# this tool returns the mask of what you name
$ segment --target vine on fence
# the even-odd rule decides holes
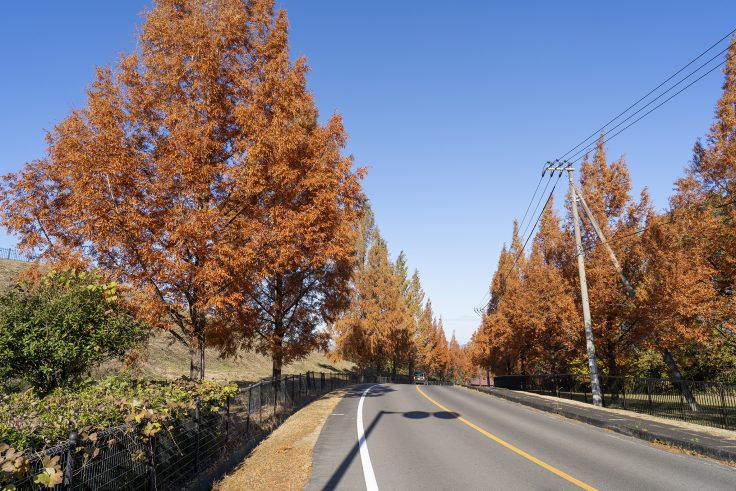
[[[245,388],[208,381],[196,382],[181,380],[170,383],[162,383],[110,378],[82,390],[84,403],[73,406],[81,394],[59,390],[44,398],[35,398],[36,404],[27,404],[34,397],[32,391],[13,395],[23,404],[13,407],[13,400],[0,401],[0,441],[7,440],[0,445],[0,487],[3,491],[47,489],[60,484],[92,489],[176,489],[234,448],[249,448],[309,398],[358,380],[351,374],[290,375],[278,380],[265,380]],[[40,441],[39,451],[32,451],[28,445],[11,445],[6,438],[9,434],[19,442]],[[47,414],[46,406],[40,412],[39,401],[52,407],[50,420],[39,418],[39,414]],[[95,407],[101,416],[81,426]],[[7,418],[12,411],[21,408],[22,418]],[[88,403],[97,398],[97,407]],[[16,433],[7,431],[14,424]],[[21,421],[32,421],[24,426]]]

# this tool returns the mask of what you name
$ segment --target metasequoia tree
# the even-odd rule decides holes
[[[416,366],[428,373],[431,369],[434,344],[434,330],[436,322],[433,310],[431,299],[428,299],[421,311],[417,324],[415,337],[416,357]]]
[[[536,236],[526,268],[524,287],[528,300],[527,310],[530,314],[531,329],[535,340],[530,358],[536,372],[546,372],[557,373],[567,371],[569,364],[576,355],[582,355],[583,338],[582,323],[575,302],[575,296],[569,283],[565,280],[562,270],[557,267],[561,250],[558,244],[562,237],[557,218],[550,203],[541,217],[540,230]]]
[[[603,135],[600,136],[591,160],[586,156],[580,170],[581,191],[602,231],[616,255],[626,277],[631,284],[636,285],[641,281],[642,267],[644,256],[639,235],[634,233],[643,228],[651,207],[646,189],[641,194],[639,201],[634,201],[631,196],[631,181],[626,162],[621,158],[609,163],[606,154]],[[623,372],[632,346],[636,345],[647,333],[635,312],[634,303],[612,265],[609,254],[600,242],[588,219],[584,217],[583,245],[590,299],[591,315],[599,359],[609,374],[616,375]],[[571,266],[565,270],[570,283],[575,285],[576,305],[580,304],[576,270]],[[615,240],[625,235],[626,240]]]
[[[334,323],[333,330],[338,354],[343,358],[354,362],[361,368],[371,367],[380,372],[391,363],[392,370],[407,359],[411,339],[410,320],[404,300],[401,294],[401,285],[394,266],[390,261],[387,246],[376,228],[370,243],[365,264],[355,272],[353,297],[349,309]]]
[[[319,128],[311,99],[301,92],[305,67],[302,61],[291,66],[284,59],[286,29],[283,14],[274,19],[272,0],[158,0],[145,18],[136,52],[123,57],[114,69],[100,68],[87,94],[87,106],[73,112],[49,133],[47,157],[27,164],[21,172],[6,176],[1,199],[3,226],[20,237],[20,248],[34,251],[47,260],[90,263],[139,292],[132,300],[140,318],[166,330],[191,350],[190,377],[200,379],[204,377],[204,348],[209,336],[225,347],[232,346],[231,333],[236,329],[239,341],[248,338],[257,324],[240,322],[257,318],[263,311],[246,312],[254,286],[262,287],[268,273],[303,271],[301,285],[319,284],[323,270],[343,270],[344,237],[336,221],[351,218],[358,191],[347,161],[336,154],[345,140],[338,118]],[[292,314],[303,326],[321,297],[309,290],[310,308],[294,307]],[[263,264],[275,255],[279,261],[269,270]],[[315,224],[314,216],[324,212],[324,225]],[[272,94],[289,95],[288,101],[278,101]],[[299,281],[288,279],[291,288],[298,288]],[[344,189],[350,197],[341,202]],[[320,246],[333,238],[334,245]],[[263,249],[275,246],[278,252]]]
[[[333,116],[324,127],[318,123],[316,106],[306,86],[307,67],[303,58],[290,63],[286,15],[280,10],[267,38],[254,47],[264,54],[257,59],[259,78],[253,89],[251,106],[242,109],[240,116],[244,124],[251,164],[246,177],[253,199],[257,199],[259,213],[243,216],[243,227],[252,232],[242,237],[241,248],[256,247],[259,253],[254,259],[258,276],[253,288],[243,288],[241,345],[251,346],[251,331],[256,330],[254,342],[257,349],[271,356],[273,378],[280,377],[283,365],[318,348],[326,349],[328,337],[318,326],[331,322],[348,304],[350,279],[354,266],[356,237],[355,224],[359,218],[364,199],[360,186],[363,169],[352,172],[353,159],[340,154],[347,139],[339,116]],[[233,347],[225,343],[225,353]]]
[[[406,306],[409,317],[409,326],[411,333],[411,338],[408,350],[408,371],[411,376],[417,363],[417,359],[419,354],[418,343],[420,333],[419,328],[419,322],[422,314],[423,302],[425,294],[421,286],[418,270],[415,269],[411,277],[408,277],[408,268],[406,264],[406,257],[405,252],[401,251],[395,262],[396,273],[400,283],[402,297]]]
[[[693,160],[684,177],[678,180],[668,213],[654,214],[645,190],[637,200],[632,199],[630,178],[624,159],[608,162],[602,135],[591,158],[586,155],[580,173],[580,187],[585,200],[617,258],[627,282],[623,282],[587,216],[583,215],[583,249],[589,285],[591,311],[599,359],[609,374],[627,373],[633,369],[657,375],[664,365],[673,381],[682,380],[670,350],[690,361],[689,373],[704,376],[722,376],[734,358],[735,334],[736,304],[733,293],[736,286],[736,87],[736,43],[732,42],[726,64],[723,94],[716,107],[715,119],[704,142],[695,144]],[[578,325],[579,287],[569,221],[564,231],[549,207],[544,211],[530,257],[520,257],[521,265],[501,276],[502,262],[511,263],[515,247],[503,250],[491,287],[491,301],[471,342],[472,361],[477,366],[503,373],[499,359],[507,359],[506,371],[548,370],[559,371],[570,365],[582,349]],[[694,411],[698,405],[685,384],[678,385]],[[656,353],[665,363],[650,361]]]
[[[448,357],[449,361],[448,366],[448,375],[453,380],[462,380],[466,375],[462,350],[456,338],[454,329],[448,347]]]
[[[731,43],[724,70],[725,78],[722,95],[716,106],[715,117],[704,143],[696,142],[693,159],[684,177],[676,182],[676,193],[671,201],[673,222],[683,222],[678,238],[687,247],[694,247],[706,264],[700,265],[701,277],[711,285],[715,294],[708,315],[702,316],[700,321],[720,334],[727,343],[736,346],[736,302],[733,295],[736,289],[736,200],[736,38]]]

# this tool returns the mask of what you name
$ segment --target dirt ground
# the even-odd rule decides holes
[[[303,408],[290,417],[255,449],[237,468],[213,486],[213,490],[226,491],[271,490],[275,491],[300,490],[305,486],[311,474],[313,450],[325,421],[348,389],[343,388],[326,394]]]

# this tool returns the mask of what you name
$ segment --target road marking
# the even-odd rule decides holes
[[[544,462],[487,431],[462,417],[458,416],[459,421],[474,429],[485,436],[521,456],[558,476],[588,491],[597,491],[597,489]],[[431,402],[442,409],[447,412],[454,412],[436,401],[422,391],[417,384],[416,388],[420,393]]]
[[[361,460],[366,487],[368,491],[378,491],[378,489],[367,446],[366,436],[364,430],[362,412],[365,397],[373,387],[377,385],[373,385],[365,389],[363,392],[358,405],[357,414],[357,428],[359,447]]]

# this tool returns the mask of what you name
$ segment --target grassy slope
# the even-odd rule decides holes
[[[174,379],[189,373],[189,356],[187,351],[180,343],[170,343],[168,334],[160,333],[152,337],[140,365],[134,372],[138,376],[155,379]],[[236,381],[254,381],[271,375],[271,362],[268,357],[252,352],[242,352],[234,359],[221,359],[215,350],[206,350],[205,370],[207,378]],[[312,353],[307,358],[294,362],[284,368],[284,374],[301,373],[307,371],[324,372],[347,370],[353,365],[347,362],[331,363],[323,353]],[[10,260],[0,260],[0,289],[8,288],[13,285],[18,274],[30,265],[28,263]],[[97,376],[121,369],[121,362],[111,361],[94,371]]]
[[[163,379],[174,379],[189,373],[189,354],[186,348],[177,342],[172,343],[170,336],[165,333],[159,333],[151,337],[147,350],[133,374],[144,378]],[[216,350],[207,349],[205,356],[205,370],[206,378],[210,379],[236,381],[254,381],[270,376],[272,367],[270,358],[254,352],[240,352],[236,358],[221,359]],[[297,361],[284,367],[283,374],[294,374],[309,371],[322,372],[349,370],[353,364],[345,362],[333,363],[322,353],[314,352],[304,359]],[[112,361],[103,365],[96,373],[101,374],[120,369],[120,362]]]
[[[29,263],[20,261],[0,259],[0,289],[8,288],[14,284],[18,274],[29,266]]]

